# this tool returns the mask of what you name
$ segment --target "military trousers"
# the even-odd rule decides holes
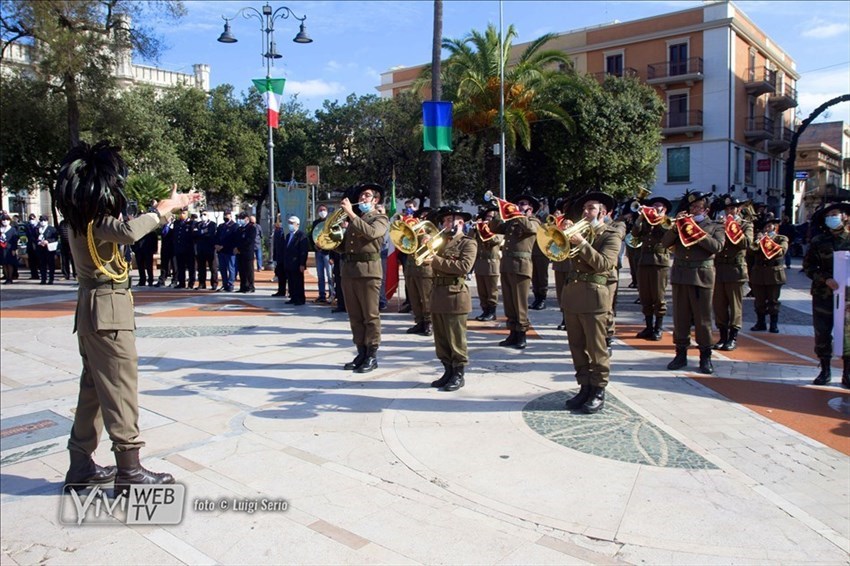
[[[626,245],[626,254],[628,259],[631,275],[632,282],[636,284],[640,289],[640,273],[645,266],[640,265],[639,258],[642,252],[640,248],[633,248]]]
[[[142,448],[145,443],[139,440],[138,373],[138,356],[135,343],[135,332],[131,330],[106,330],[83,336],[78,335],[78,343],[83,365],[78,400],[68,446],[69,450],[89,455],[97,448],[101,431],[105,427],[115,453]]]
[[[778,315],[780,303],[779,299],[782,285],[777,283],[776,285],[751,285],[754,297],[754,302],[755,312],[759,315]]]
[[[516,273],[501,273],[501,283],[505,314],[507,318],[507,328],[513,331],[526,332],[530,325],[528,317],[528,295],[531,284],[531,277]]]
[[[833,355],[833,322],[834,312],[833,307],[834,297],[831,295],[827,297],[812,297],[814,335],[815,341],[814,352],[818,358],[831,358]],[[843,358],[850,359],[850,351],[845,350]],[[843,336],[838,338],[843,340]]]
[[[711,319],[712,288],[687,285],[672,284],[672,294],[674,315],[673,342],[678,347],[687,347],[690,343],[690,327],[694,325],[697,344],[701,348],[710,348],[712,344]]]
[[[478,288],[478,301],[481,305],[482,310],[489,308],[496,311],[496,306],[499,302],[499,275],[479,275],[475,273],[475,284]]]
[[[615,333],[615,328],[616,308],[619,285],[618,280],[608,283],[610,302],[606,320],[606,337],[613,337]]]
[[[549,273],[548,274],[550,261],[545,255],[538,255],[532,254],[532,276],[531,289],[535,298],[545,299],[548,293]]]
[[[467,329],[467,315],[462,313],[433,313],[433,334],[437,358],[443,363],[455,366],[465,366],[468,362]]]
[[[556,295],[559,306],[561,303],[561,296],[564,288],[567,282],[567,278],[568,272],[562,271],[554,271],[555,287]]]
[[[341,279],[342,287],[345,299],[345,305],[348,315],[353,337],[353,343],[357,346],[376,347],[380,346],[381,334],[379,299],[381,284],[381,278],[357,278],[348,276]]]
[[[610,358],[606,344],[607,324],[607,312],[599,313],[577,314],[566,312],[565,319],[569,345],[575,370],[576,379],[579,385],[589,385],[595,387],[606,387],[609,381],[610,367]]]
[[[724,282],[716,281],[714,289],[712,302],[715,319],[715,322],[718,328],[730,328],[740,330],[742,325],[743,282]]]
[[[430,297],[433,284],[433,278],[429,277],[422,277],[414,276],[409,279],[405,278],[407,285],[408,298],[416,323],[431,322]]]
[[[642,313],[646,317],[652,316],[663,317],[667,311],[667,305],[665,297],[666,290],[669,279],[670,268],[665,266],[651,265],[641,265],[638,274],[638,292],[640,300]]]

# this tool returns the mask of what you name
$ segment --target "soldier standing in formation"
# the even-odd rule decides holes
[[[749,277],[750,286],[753,291],[757,324],[750,330],[765,330],[765,319],[768,315],[770,319],[769,332],[778,333],[779,300],[781,288],[787,281],[784,260],[790,243],[788,237],[776,233],[780,221],[773,219],[763,220],[759,222],[757,228],[758,234],[751,247],[754,255]]]
[[[720,339],[712,348],[724,351],[731,351],[737,348],[737,337],[743,322],[743,287],[748,278],[746,255],[753,242],[753,226],[750,221],[742,219],[740,213],[743,203],[730,194],[720,198],[716,206],[717,210],[724,209],[724,214],[718,214],[718,221],[723,223],[726,237],[724,247],[714,258],[716,276],[712,303],[715,317],[715,323],[720,333]]]
[[[812,220],[812,225],[824,227],[824,231],[813,238],[803,262],[803,270],[812,281],[811,290],[812,298],[813,324],[815,332],[815,353],[820,361],[821,371],[812,383],[816,385],[825,385],[831,381],[831,370],[830,366],[833,349],[834,292],[839,289],[839,282],[834,279],[833,266],[833,257],[835,251],[850,251],[850,202],[832,203],[817,213]],[[850,349],[844,348],[843,363],[842,385],[850,389]]]
[[[494,219],[497,211],[492,207],[480,210],[476,230],[477,254],[473,269],[475,275],[480,305],[483,312],[475,319],[479,321],[495,321],[498,300],[499,266],[503,237],[492,232],[489,227],[489,223]]]
[[[341,282],[357,355],[351,362],[345,364],[344,369],[362,373],[370,372],[378,367],[377,356],[381,338],[379,299],[382,276],[381,258],[380,251],[389,226],[389,219],[374,208],[380,203],[383,190],[379,185],[366,183],[355,187],[350,195],[356,202],[357,211],[347,196],[340,203],[350,222],[342,240],[343,259],[341,273]]]
[[[622,233],[616,228],[604,222],[604,217],[616,204],[611,196],[601,192],[589,192],[577,200],[575,206],[581,209],[583,218],[591,223],[588,232],[574,234],[570,239],[570,247],[577,250],[572,260],[573,268],[561,296],[561,307],[564,312],[569,345],[575,369],[576,380],[580,386],[579,392],[565,403],[568,410],[580,409],[586,413],[595,413],[603,408],[610,370],[610,356],[606,342],[608,314],[612,304],[608,282],[609,274],[616,269],[617,260],[623,241]]]
[[[414,257],[408,257],[404,264],[405,287],[414,318],[415,324],[405,332],[409,334],[418,334],[424,336],[432,336],[432,322],[430,300],[434,277],[430,263],[426,262],[417,266]],[[419,220],[427,220],[430,208],[424,207],[413,212],[413,217]]]
[[[693,192],[684,194],[683,203],[689,211],[679,213],[672,229],[663,236],[662,245],[666,247],[674,246],[674,259],[671,275],[674,322],[673,337],[676,351],[674,359],[666,367],[671,370],[681,369],[687,365],[687,349],[690,343],[690,329],[693,324],[700,353],[699,372],[707,374],[714,373],[711,360],[712,344],[711,320],[712,293],[715,281],[715,270],[713,256],[722,250],[725,242],[724,226],[711,220],[708,216],[710,193]],[[702,236],[694,236],[699,231],[703,232]],[[692,218],[685,218],[689,214]]]
[[[663,322],[667,309],[665,296],[670,270],[670,254],[668,248],[661,243],[664,236],[671,228],[672,224],[667,215],[672,206],[669,200],[663,197],[652,197],[642,204],[655,210],[652,225],[644,214],[640,213],[632,228],[632,236],[641,243],[637,262],[639,266],[637,287],[642,311],[645,319],[645,328],[636,335],[636,337],[660,342],[662,335]]]
[[[456,391],[465,385],[465,367],[468,363],[467,332],[467,316],[472,309],[470,293],[466,283],[466,277],[475,262],[477,247],[476,238],[463,235],[464,223],[471,220],[471,214],[464,212],[457,206],[447,206],[438,210],[434,218],[435,223],[442,226],[447,241],[430,262],[434,277],[430,300],[434,329],[435,354],[444,366],[444,374],[430,385],[446,391]]]
[[[536,244],[532,248],[532,271],[531,288],[534,299],[528,309],[535,310],[544,310],[546,307],[546,300],[548,293],[549,270],[550,260]],[[537,217],[538,221],[542,222],[539,215]]]

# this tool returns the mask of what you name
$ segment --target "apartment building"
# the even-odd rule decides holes
[[[782,203],[781,191],[785,160],[794,127],[794,109],[797,105],[796,83],[799,77],[793,60],[733,3],[726,0],[706,3],[699,7],[632,21],[607,24],[559,34],[547,47],[558,49],[570,56],[577,71],[602,77],[607,74],[635,76],[655,88],[667,107],[662,124],[662,157],[652,189],[652,194],[676,200],[688,189],[707,190],[722,194],[730,191],[738,197],[751,199],[778,213]],[[378,90],[383,97],[392,97],[410,87],[424,65],[395,69],[383,73]],[[514,53],[521,52],[524,44],[517,44]]]
[[[800,134],[796,150],[795,169],[795,197],[799,198],[798,221],[804,220],[822,204],[839,199],[850,200],[850,128],[842,122],[812,123]]]

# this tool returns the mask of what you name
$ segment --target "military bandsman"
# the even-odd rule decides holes
[[[489,224],[494,218],[497,212],[496,208],[488,207],[480,211],[475,227],[477,250],[477,256],[473,268],[476,281],[478,295],[482,313],[475,318],[479,321],[495,321],[498,301],[499,265],[504,237],[489,230]]]
[[[672,223],[667,215],[672,206],[669,200],[663,197],[653,197],[643,202],[631,232],[633,238],[640,242],[638,260],[638,292],[642,311],[645,321],[645,328],[636,335],[636,337],[655,341],[661,341],[663,322],[667,309],[665,294],[669,278],[670,262],[669,248],[661,244],[663,237],[671,229]]]
[[[777,233],[779,221],[771,218],[760,222],[756,228],[758,233],[751,247],[753,252],[753,260],[749,276],[750,285],[753,292],[755,310],[757,317],[757,323],[751,330],[765,330],[765,320],[769,315],[770,321],[769,332],[778,333],[779,298],[782,285],[786,283],[786,271],[784,260],[789,244],[788,238]]]

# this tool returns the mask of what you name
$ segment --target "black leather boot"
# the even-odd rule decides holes
[[[126,494],[129,490],[129,485],[146,485],[169,484],[175,483],[174,477],[169,473],[158,473],[150,471],[141,466],[139,459],[139,449],[120,452],[116,452],[115,457],[117,465],[117,473],[115,478],[114,497],[116,497],[120,494]]]
[[[677,370],[687,366],[687,347],[676,346],[676,351],[674,359],[668,364],[667,369],[672,370]]]
[[[843,368],[842,379],[841,383],[844,388],[850,388],[850,358],[846,357],[843,360]]]
[[[566,326],[565,319],[562,315],[562,320],[556,329],[559,330],[566,330]]]
[[[720,327],[719,330],[720,336],[719,341],[712,346],[713,349],[722,349],[725,345],[729,338],[729,327]]]
[[[527,344],[526,341],[526,331],[516,331],[516,342],[513,348],[520,349],[525,349]]]
[[[645,328],[636,334],[636,338],[645,339],[649,339],[653,334],[653,319],[652,315],[648,315],[650,316],[645,316]]]
[[[499,346],[506,347],[514,347],[517,343],[517,332],[514,330],[510,330],[509,337],[499,343]]]
[[[365,346],[357,346],[357,350],[358,354],[352,361],[344,365],[344,369],[349,371],[357,369],[363,363],[366,358],[367,350]]]
[[[655,316],[655,323],[653,329],[653,335],[649,339],[653,341],[660,341],[662,338],[663,320],[664,316]]]
[[[605,388],[601,387],[592,387],[587,400],[581,407],[581,409],[584,413],[591,414],[598,412],[603,408],[605,399]]]
[[[537,295],[533,303],[528,307],[532,310],[545,310],[545,298]]]
[[[461,388],[465,385],[465,380],[464,376],[465,370],[464,366],[454,366],[452,369],[452,374],[448,383],[441,389],[448,392],[455,391]]]
[[[439,379],[432,382],[430,387],[440,388],[446,385],[450,379],[452,375],[452,365],[446,362],[442,362],[445,371],[444,372]]]
[[[765,319],[765,313],[757,313],[757,321],[755,325],[749,330],[754,331],[762,331],[767,330]]]
[[[817,377],[814,379],[813,384],[816,385],[825,385],[831,382],[831,368],[830,366],[831,358],[820,358],[820,364],[821,370]]]
[[[734,351],[737,347],[737,338],[739,330],[735,328],[729,328],[728,339],[719,349],[723,351]]]
[[[425,322],[417,322],[415,325],[407,329],[406,332],[408,334],[420,334],[423,330]]]
[[[482,313],[476,317],[475,316],[475,320],[480,321],[485,321],[488,313],[489,309],[485,307],[485,308],[482,309]]]
[[[111,482],[115,478],[117,471],[116,466],[108,466],[104,467],[97,465],[89,455],[77,451],[69,450],[70,461],[70,465],[65,477],[65,485],[72,484],[103,484]]]
[[[420,333],[420,335],[427,336],[432,336],[432,323],[427,321],[423,323],[422,329]]]
[[[588,384],[582,384],[577,394],[566,401],[565,406],[566,410],[577,410],[588,400],[591,390],[591,386]]]
[[[483,318],[479,319],[482,321],[493,321],[497,320],[496,313],[496,309],[495,307],[491,307],[484,312]]]
[[[770,319],[769,333],[779,333],[778,322],[778,313],[772,313],[769,315]]]
[[[701,348],[700,351],[699,369],[697,370],[701,373],[710,375],[714,373],[714,371],[711,359],[712,350],[710,346],[706,348]]]
[[[356,373],[365,373],[370,372],[377,368],[378,366],[376,355],[377,354],[378,346],[368,346],[366,357],[362,364],[353,371]]]

